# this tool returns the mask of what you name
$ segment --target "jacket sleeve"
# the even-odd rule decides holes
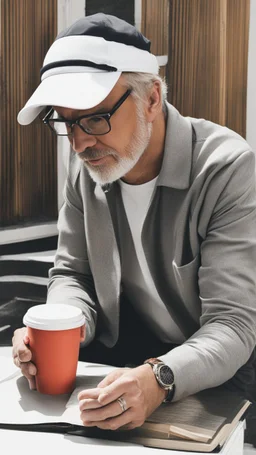
[[[58,244],[53,268],[49,271],[49,279],[47,300],[47,304],[62,303],[73,305],[82,309],[86,319],[86,338],[83,344],[86,345],[94,338],[97,315],[97,299],[95,291],[93,278],[91,272],[87,254],[87,248],[85,235],[83,211],[81,198],[78,192],[68,178],[65,186],[64,195],[64,203],[60,211],[58,221],[58,232],[59,230]]]
[[[204,389],[217,386],[227,381],[234,376],[238,369],[247,362],[256,344],[256,215],[255,158],[251,150],[243,153],[231,163],[224,166],[213,178],[208,188],[208,192],[219,191],[220,193],[209,220],[205,235],[200,230],[200,220],[198,224],[198,232],[202,237],[198,275],[199,294],[201,305],[200,329],[181,345],[165,355],[160,357],[174,370],[176,389],[174,401]],[[209,210],[209,206],[206,193],[204,201],[205,210]]]

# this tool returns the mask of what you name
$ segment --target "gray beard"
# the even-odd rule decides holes
[[[88,148],[83,152],[78,155],[84,162],[84,164],[90,176],[94,182],[103,185],[111,183],[121,178],[133,169],[145,151],[149,144],[152,132],[152,124],[146,122],[142,110],[137,105],[137,129],[132,138],[129,144],[125,149],[125,157],[120,157],[117,152],[113,149],[102,150],[93,148]],[[116,162],[111,165],[99,165],[96,167],[91,166],[87,161],[89,159],[98,159],[111,154]]]

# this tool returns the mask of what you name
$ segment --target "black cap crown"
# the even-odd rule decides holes
[[[78,20],[65,30],[59,33],[56,39],[76,35],[84,35],[101,37],[108,41],[112,41],[134,46],[140,49],[145,50],[150,52],[150,48],[151,42],[138,31],[135,27],[123,20],[112,15],[107,15],[102,13],[98,13],[93,15],[87,16]]]

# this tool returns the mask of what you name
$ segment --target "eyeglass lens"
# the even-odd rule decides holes
[[[95,116],[97,117],[81,118],[77,124],[82,130],[88,134],[93,134],[98,135],[105,134],[110,131],[110,127],[108,122],[105,117]],[[57,135],[72,135],[73,131],[73,127],[67,122],[62,122],[53,118],[49,120],[50,127],[55,131]]]

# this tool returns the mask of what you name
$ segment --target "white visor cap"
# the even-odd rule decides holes
[[[117,82],[122,72],[133,72],[158,74],[159,68],[157,57],[147,51],[134,46],[112,41],[108,41],[101,37],[90,36],[67,36],[56,40],[52,45],[46,55],[41,72],[41,83],[18,115],[18,122],[22,125],[30,124],[46,106],[58,106],[80,110],[85,110],[96,106],[106,98]]]

